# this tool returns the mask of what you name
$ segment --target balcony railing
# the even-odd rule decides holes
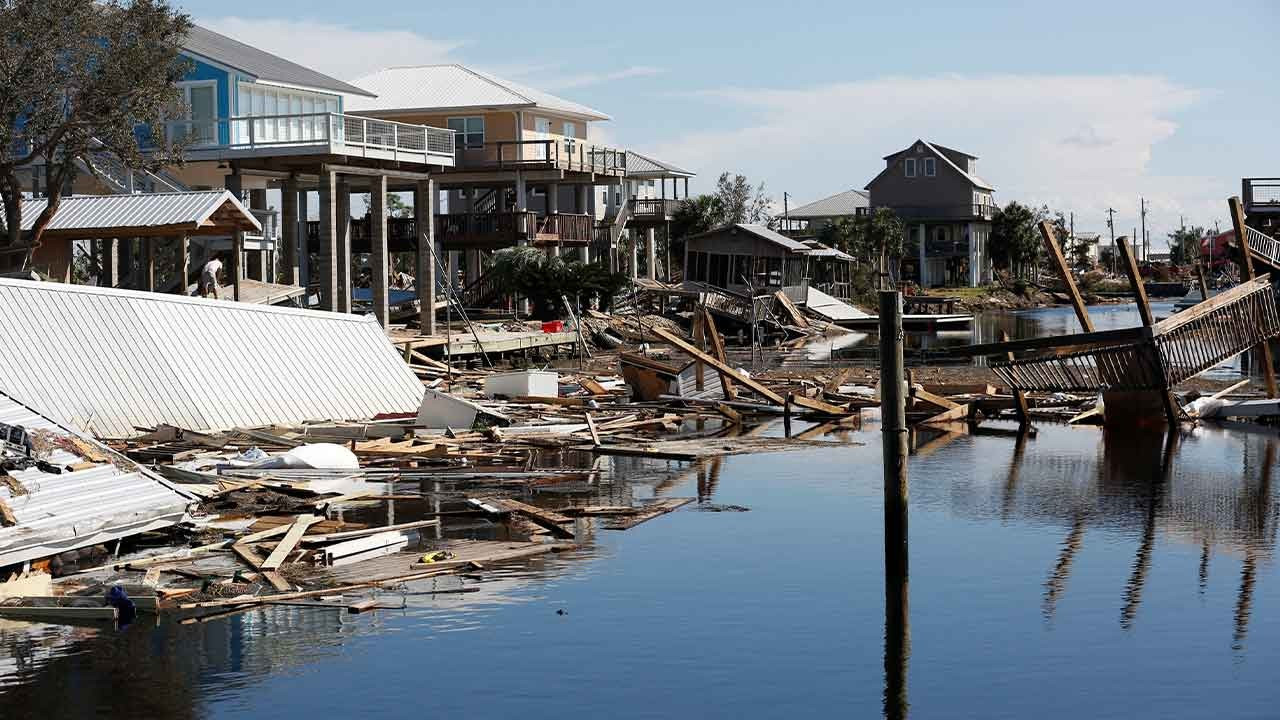
[[[593,145],[577,140],[561,139],[554,140],[496,141],[496,149],[496,164],[500,167],[544,166],[573,171],[618,175],[626,174],[626,151]]]
[[[891,206],[890,209],[900,218],[906,220],[991,220],[996,209],[996,205],[984,204],[972,204],[968,205],[910,206]]]
[[[535,233],[538,226],[537,213],[530,211],[490,213],[453,213],[436,215],[436,237],[445,247],[462,248],[497,248],[515,245],[519,240],[531,238]]]
[[[1249,212],[1280,212],[1280,178],[1244,178],[1242,182],[1242,198],[1245,209]]]
[[[631,212],[632,218],[638,221],[648,221],[669,219],[673,216],[679,204],[679,200],[671,199],[637,198],[631,198],[632,207]]]
[[[295,154],[314,152],[443,165],[454,164],[454,134],[451,130],[335,113],[312,113],[308,114],[248,116],[198,121],[182,120],[166,124],[167,138],[184,143],[188,153],[197,157],[202,152],[245,154]]]
[[[557,213],[538,218],[537,240],[543,243],[548,243],[578,245],[587,245],[592,242],[594,229],[594,217],[586,214],[561,214]]]

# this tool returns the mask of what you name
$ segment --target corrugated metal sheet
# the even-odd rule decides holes
[[[394,110],[419,110],[439,108],[510,108],[539,107],[583,117],[592,120],[610,120],[609,116],[591,108],[539,90],[455,64],[387,68],[355,80],[356,84],[374,93],[378,97],[348,97],[344,103],[346,111],[363,112]]]
[[[627,149],[626,154],[626,167],[628,176],[647,177],[692,177],[696,174],[668,163],[660,161]]]
[[[232,203],[244,217],[245,221],[261,232],[261,225],[243,205],[228,190],[167,193],[95,195],[70,196],[62,198],[47,230],[78,230],[189,225],[194,229],[227,203]],[[47,199],[40,198],[24,200],[22,207],[22,228],[31,231],[36,220],[47,204]]]
[[[14,495],[9,488],[0,486],[0,496],[9,506],[18,522],[15,526],[0,527],[0,567],[109,541],[172,524],[181,520],[191,499],[173,489],[162,480],[148,474],[135,464],[7,396],[0,393],[0,423],[22,426],[30,433],[50,442],[63,438],[77,437],[115,460],[115,464],[100,464],[77,472],[50,473],[34,468],[8,472],[26,489],[26,494]],[[59,445],[52,445],[41,457],[59,468],[84,462],[85,458]]]
[[[182,47],[189,52],[239,70],[261,80],[341,93],[367,95],[368,91],[241,42],[196,24],[191,29]]]
[[[417,412],[424,388],[372,317],[273,307],[124,290],[0,279],[0,304],[7,324],[0,336],[0,390],[55,418],[98,437],[126,437],[136,434],[135,428],[167,423],[191,429],[215,429],[320,420],[364,420],[381,413]]]

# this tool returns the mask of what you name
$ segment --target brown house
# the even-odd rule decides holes
[[[901,264],[902,280],[918,282],[921,286],[975,286],[991,281],[991,265],[987,245],[995,206],[992,199],[993,187],[977,175],[975,156],[918,139],[911,146],[885,157],[886,168],[866,185],[871,208],[890,208],[903,220],[907,230],[906,250]]]

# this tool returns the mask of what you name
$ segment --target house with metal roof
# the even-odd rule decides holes
[[[900,280],[916,282],[922,286],[974,286],[991,281],[991,262],[987,247],[995,207],[992,195],[995,189],[977,174],[977,156],[918,139],[908,147],[884,157],[885,168],[866,185],[871,209],[890,208],[905,223],[907,230],[907,249],[901,262]]]
[[[463,273],[468,284],[477,288],[483,253],[518,244],[542,245],[554,254],[569,249],[587,261],[605,251],[617,263],[612,251],[629,231],[647,238],[652,249],[654,232],[669,220],[678,191],[676,182],[690,178],[693,173],[639,154],[593,142],[592,124],[611,120],[608,115],[587,105],[456,63],[386,68],[353,81],[376,97],[346,96],[348,111],[368,117],[449,129],[456,133],[456,164],[441,171],[437,184],[447,192],[442,213],[436,220],[436,234],[448,254],[449,277]],[[667,202],[632,204],[632,198]],[[629,264],[634,275],[639,263],[633,258]]]
[[[761,225],[740,223],[723,226],[685,238],[685,283],[693,286],[708,285],[735,293],[753,296],[770,295],[781,289],[795,302],[804,302],[807,295],[807,257],[811,249],[803,243]]]
[[[869,192],[862,190],[850,189],[795,208],[786,210],[784,222],[791,226],[785,229],[790,234],[801,234],[805,236],[816,236],[827,226],[838,220],[866,216],[869,206]]]

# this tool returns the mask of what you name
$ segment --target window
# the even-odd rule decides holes
[[[932,177],[936,176],[936,162],[934,157],[927,157],[923,159],[923,174],[927,177]]]
[[[322,140],[330,134],[330,122],[325,113],[338,113],[338,100],[335,96],[289,90],[246,83],[241,83],[238,88],[238,101],[235,115],[238,119],[231,122],[232,143],[249,144],[251,133],[253,144],[273,143],[280,144]],[[246,118],[259,117],[250,121]]]
[[[745,255],[733,255],[733,261],[730,280],[734,284],[742,284],[750,279],[751,265],[751,256]]]
[[[217,86],[215,80],[184,83],[179,85],[186,108],[185,118],[190,123],[181,123],[175,128],[179,134],[187,136],[190,142],[195,146],[217,144]]]
[[[707,279],[707,252],[690,251],[689,256],[689,264],[690,262],[689,275],[691,280],[697,282],[705,282]]]
[[[730,264],[730,256],[719,254],[709,254],[708,268],[708,281],[713,285],[720,287],[726,287],[730,284],[729,280]]]
[[[565,139],[564,143],[565,151],[570,158],[574,158],[576,141],[576,127],[574,123],[570,122],[563,122],[563,135]]]
[[[483,148],[485,143],[485,125],[483,116],[474,116],[470,117],[462,117],[448,118],[447,123],[448,129],[453,130],[456,136],[456,146],[460,148],[473,149]]]
[[[906,158],[904,163],[905,167],[905,176],[909,178],[916,177],[916,162],[915,158]]]

